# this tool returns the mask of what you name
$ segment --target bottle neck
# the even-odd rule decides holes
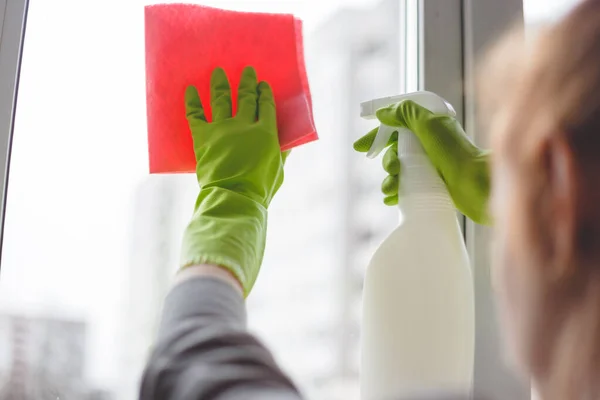
[[[446,186],[424,151],[417,137],[410,131],[402,128],[398,133],[398,154],[401,165],[399,196],[399,208],[405,217],[416,211],[435,212],[455,212],[455,208],[447,190]]]

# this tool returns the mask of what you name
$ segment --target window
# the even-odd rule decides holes
[[[147,175],[143,15],[144,0],[118,1],[33,0],[30,5],[23,51],[8,194],[0,287],[0,338],[10,338],[20,326],[33,332],[21,347],[7,339],[10,351],[2,351],[0,382],[17,389],[26,387],[62,395],[78,390],[76,398],[134,399],[139,376],[152,344],[164,296],[177,266],[182,231],[191,214],[198,186],[192,175],[152,176]],[[358,399],[357,335],[343,332],[355,332],[360,286],[355,284],[369,258],[360,241],[364,218],[349,194],[354,186],[370,188],[360,196],[379,206],[367,209],[392,227],[396,211],[382,205],[378,185],[364,184],[385,177],[378,164],[351,153],[351,143],[374,126],[358,118],[359,101],[398,93],[401,88],[400,43],[400,12],[398,0],[310,1],[201,1],[199,3],[232,9],[294,13],[305,21],[306,56],[321,142],[297,150],[286,165],[286,183],[271,206],[268,248],[261,274],[248,304],[251,328],[267,341],[285,368],[312,399]],[[60,368],[51,369],[44,354],[63,351]],[[45,376],[10,374],[22,363]],[[353,290],[344,293],[339,286],[349,280]],[[282,314],[298,316],[279,325]],[[374,234],[384,235],[390,230],[383,227]]]
[[[118,1],[31,0],[24,43],[5,218],[0,289],[0,341],[10,344],[0,348],[0,387],[27,391],[31,399],[46,393],[92,399],[135,399],[139,376],[152,345],[164,296],[177,267],[182,231],[191,214],[197,191],[194,175],[147,175],[144,61],[143,6],[151,0]],[[495,26],[510,20],[501,11],[521,9],[521,0],[446,0],[437,2],[417,0],[242,1],[206,0],[198,3],[238,10],[294,13],[305,21],[306,58],[320,140],[295,151],[286,165],[286,182],[271,207],[268,246],[261,274],[248,303],[251,328],[272,347],[275,356],[311,399],[358,399],[358,335],[361,276],[375,246],[397,223],[396,209],[382,206],[379,184],[385,175],[379,164],[351,151],[351,143],[375,125],[358,118],[359,101],[420,89],[437,91],[453,103],[460,117],[470,117],[470,90],[463,90],[463,78],[468,82],[470,61]],[[498,389],[506,385],[500,350],[495,342],[492,307],[488,303],[486,235],[469,228],[475,239],[468,241],[479,276],[476,280],[479,315],[478,358],[492,367],[476,369],[476,387]],[[8,45],[19,42],[20,18],[4,18],[1,26],[0,83],[13,88],[19,48]],[[524,0],[525,15],[528,26],[560,16],[577,0]],[[0,139],[5,140],[10,111],[10,89],[0,91]],[[25,0],[4,0],[6,14],[23,15]],[[60,364],[49,364],[47,355],[61,352]],[[24,364],[29,374],[15,373]],[[282,314],[293,315],[280,324]]]

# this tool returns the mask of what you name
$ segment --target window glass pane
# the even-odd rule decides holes
[[[182,232],[191,215],[198,187],[193,175],[147,175],[143,12],[144,0],[31,0],[26,34],[9,185],[0,288],[0,338],[10,346],[0,349],[0,384],[6,390],[23,391],[29,398],[134,399],[139,377],[152,345],[163,300],[177,266]],[[358,399],[358,333],[362,273],[375,247],[395,225],[397,210],[383,206],[379,186],[385,175],[379,163],[353,152],[351,143],[376,125],[358,118],[360,101],[396,94],[405,86],[401,53],[404,21],[398,0],[211,1],[201,3],[238,10],[294,13],[305,21],[306,58],[320,140],[293,152],[286,166],[286,182],[270,208],[268,245],[261,273],[248,303],[251,328],[268,344],[281,364],[311,399]],[[416,89],[416,74],[409,84]]]

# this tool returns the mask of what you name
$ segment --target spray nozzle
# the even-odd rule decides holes
[[[455,117],[456,113],[453,107],[441,97],[433,92],[425,91],[420,91],[406,94],[375,99],[361,103],[361,108],[360,117],[367,119],[372,119],[376,118],[376,111],[381,108],[386,107],[392,104],[408,100],[414,101],[414,102],[436,114],[441,114]],[[405,128],[392,127],[381,123],[374,141],[367,153],[367,158],[374,158],[385,148],[393,132],[407,129]]]

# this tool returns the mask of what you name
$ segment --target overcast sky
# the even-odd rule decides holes
[[[143,25],[143,5],[149,3],[141,0],[31,0],[24,51],[9,188],[0,297],[0,309],[36,313],[54,313],[88,319],[92,324],[92,377],[100,382],[111,384],[114,379],[114,365],[107,361],[117,358],[108,349],[113,349],[124,274],[126,268],[133,193],[136,186],[147,174]],[[305,29],[309,32],[342,6],[359,6],[376,2],[372,0],[233,1],[213,0],[198,3],[240,10],[294,13],[305,21]],[[575,0],[525,0],[526,15],[536,20],[552,18],[567,10]]]

